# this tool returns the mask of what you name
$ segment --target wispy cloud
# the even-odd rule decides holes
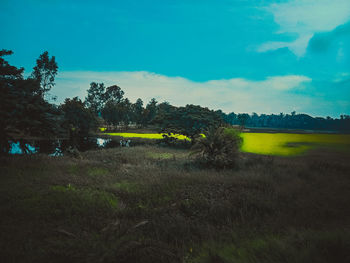
[[[315,33],[333,30],[334,28],[347,22],[350,18],[350,0],[293,0],[286,3],[272,4],[264,9],[271,13],[272,13],[275,21],[280,27],[276,34],[296,34],[297,36],[295,40],[290,42],[277,42],[273,41],[264,43],[256,49],[259,52],[264,52],[269,50],[273,50],[284,47],[288,48],[299,57],[304,55],[309,41]]]
[[[337,74],[333,80],[334,83],[337,83],[345,81],[349,81],[350,77],[350,72],[341,72]]]
[[[67,71],[65,72],[60,72],[57,78],[57,86],[51,91],[59,97],[59,101],[63,101],[66,96],[70,97],[77,96],[84,98],[90,82],[104,82],[106,86],[115,84],[119,85],[125,92],[125,96],[134,101],[138,98],[143,99],[145,103],[154,97],[160,102],[167,101],[174,105],[198,104],[204,106],[214,109],[221,109],[226,112],[248,112],[269,113],[290,112],[294,110],[303,111],[311,104],[311,98],[297,93],[304,90],[306,84],[312,80],[305,76],[292,75],[282,76],[274,76],[258,81],[253,81],[241,78],[214,80],[203,82],[196,82],[180,77],[170,77],[158,74],[143,71],[135,72],[88,72],[84,71],[72,72]]]

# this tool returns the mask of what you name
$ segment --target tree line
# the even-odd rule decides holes
[[[10,141],[19,140],[25,149],[25,138],[54,138],[67,137],[73,140],[87,139],[91,132],[96,132],[98,127],[114,128],[121,125],[126,127],[131,124],[141,127],[152,125],[158,128],[161,133],[177,133],[185,135],[193,139],[200,133],[205,131],[211,126],[218,127],[224,124],[254,127],[263,127],[301,129],[350,131],[350,115],[342,115],[339,119],[314,117],[304,114],[273,114],[269,115],[263,114],[231,113],[227,114],[219,110],[215,111],[196,105],[188,105],[180,107],[174,106],[167,102],[158,102],[153,98],[145,105],[140,97],[134,104],[125,95],[124,91],[117,85],[107,86],[102,83],[91,82],[84,101],[77,97],[65,99],[64,103],[57,105],[50,102],[55,99],[50,95],[50,91],[55,85],[55,77],[58,71],[58,66],[54,56],[50,57],[47,51],[41,54],[37,60],[32,72],[29,77],[24,77],[23,73],[24,69],[9,64],[3,57],[13,54],[11,50],[0,50],[0,57],[0,141],[1,153],[8,152]]]
[[[320,117],[313,117],[309,115],[300,113],[299,115],[294,111],[289,114],[279,113],[281,114],[261,114],[253,113],[250,115],[246,113],[241,113],[237,114],[233,112],[228,114],[222,113],[222,117],[226,123],[233,125],[238,125],[250,127],[270,128],[293,129],[318,130],[323,131],[335,131],[346,132],[350,131],[350,115],[341,115],[339,119],[335,118],[327,117],[326,118]]]

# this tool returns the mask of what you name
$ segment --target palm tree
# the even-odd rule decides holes
[[[198,161],[206,165],[211,166],[218,168],[222,168],[231,167],[235,165],[238,154],[242,141],[239,133],[236,129],[223,127],[216,128],[211,128],[205,133],[203,137],[199,138],[191,149],[191,155],[196,157]]]

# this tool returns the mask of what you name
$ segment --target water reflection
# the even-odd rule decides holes
[[[65,140],[42,140],[20,141],[15,141],[10,143],[11,147],[9,153],[12,154],[31,154],[42,153],[47,154],[51,156],[59,156],[63,155],[66,150],[71,147],[78,149],[80,151],[85,151],[94,149],[118,147],[120,144],[110,139],[100,138],[83,138],[85,139]]]
[[[25,146],[28,150],[27,151],[22,148],[19,141],[15,142],[13,142],[11,143],[10,154],[22,154],[26,152],[29,153],[36,153],[37,151],[35,147],[29,144],[25,144]]]

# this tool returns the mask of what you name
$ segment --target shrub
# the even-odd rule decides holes
[[[205,165],[210,166],[217,168],[222,168],[233,167],[235,164],[238,156],[238,152],[242,142],[242,139],[238,130],[232,128],[222,127],[216,128],[218,129],[211,128],[204,134],[205,136],[197,139],[195,144],[191,149],[191,154],[196,157],[199,162]]]

